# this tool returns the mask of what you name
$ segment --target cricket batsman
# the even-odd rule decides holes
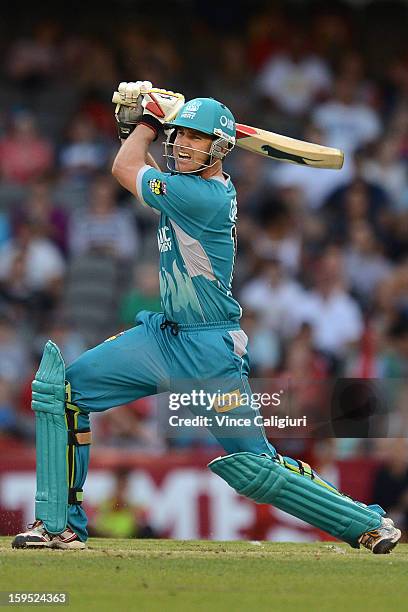
[[[237,427],[232,431],[214,425],[211,430],[228,454],[211,462],[208,467],[239,493],[259,503],[271,504],[357,548],[362,545],[377,554],[390,553],[402,535],[379,505],[367,506],[343,494],[322,478],[305,462],[280,455],[265,437],[264,430],[253,422],[259,411],[238,399],[251,393],[248,382],[249,366],[246,335],[240,327],[241,308],[231,292],[236,250],[237,199],[233,183],[222,167],[223,159],[234,148],[236,132],[234,116],[225,105],[212,98],[196,98],[185,104],[183,95],[152,87],[151,82],[121,83],[118,90],[122,101],[115,112],[122,145],[114,161],[112,172],[120,184],[159,215],[158,244],[160,255],[160,288],[163,313],[140,312],[136,320],[136,326],[88,351],[66,369],[58,346],[48,341],[32,387],[32,406],[36,416],[37,489],[35,505],[35,522],[12,540],[13,548],[86,548],[87,520],[82,504],[91,440],[89,412],[101,411],[166,390],[173,391],[182,383],[211,392],[221,385],[226,400],[214,405],[213,411],[251,419],[250,430]],[[167,135],[164,145],[168,172],[162,172],[149,153],[150,144],[162,134],[164,128]]]

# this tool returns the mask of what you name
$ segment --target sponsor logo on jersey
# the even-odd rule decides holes
[[[235,198],[231,199],[229,217],[232,223],[236,223],[237,217],[237,200],[238,199]]]
[[[171,238],[167,235],[167,232],[170,231],[168,225],[158,229],[158,242],[159,252],[166,252],[170,250],[171,250],[172,246]]]
[[[166,195],[167,191],[167,187],[165,181],[164,183],[161,179],[155,178],[148,181],[148,185],[152,193],[156,195]]]
[[[229,411],[241,405],[242,402],[240,389],[239,388],[233,391],[221,394],[222,395],[218,394],[218,396],[214,401],[214,409],[217,413],[221,413]]]
[[[107,342],[112,341],[116,339],[125,333],[126,332],[122,331],[121,332],[106,339],[104,342]]]

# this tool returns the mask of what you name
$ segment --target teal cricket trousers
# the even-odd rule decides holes
[[[80,356],[67,370],[66,377],[71,386],[71,402],[79,408],[78,428],[89,428],[89,412],[98,412],[148,396],[167,391],[190,392],[193,388],[215,394],[219,389],[224,393],[238,392],[251,394],[248,379],[249,366],[246,350],[246,336],[237,323],[226,322],[179,326],[178,330],[173,326],[164,326],[164,314],[142,311],[137,318],[135,327],[111,338]],[[213,424],[211,431],[228,454],[240,452],[264,453],[274,456],[276,451],[266,438],[262,427],[253,424],[248,428],[236,427],[236,431]],[[89,460],[89,446],[75,446],[75,458],[74,487],[82,489],[86,478]],[[85,512],[81,505],[69,505],[68,524],[84,542],[87,538],[87,520]],[[233,408],[233,415],[252,420],[260,413],[247,404]],[[194,408],[193,413],[208,416],[205,407]]]

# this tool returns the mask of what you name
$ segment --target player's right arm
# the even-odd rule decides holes
[[[149,126],[140,123],[123,143],[117,154],[112,167],[112,174],[122,186],[138,198],[136,186],[136,177],[141,169],[146,167],[146,159],[149,147],[156,137],[156,132]]]

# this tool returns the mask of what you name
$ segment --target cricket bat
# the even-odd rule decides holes
[[[236,124],[236,145],[242,148],[279,161],[283,161],[318,168],[341,169],[344,161],[344,155],[341,150],[291,138],[261,129],[241,124]]]
[[[341,150],[295,139],[258,128],[236,123],[236,143],[239,147],[270,158],[275,160],[288,162],[318,168],[339,169],[343,166],[344,155]],[[123,104],[123,100],[117,91],[113,95],[112,102],[119,104]]]

